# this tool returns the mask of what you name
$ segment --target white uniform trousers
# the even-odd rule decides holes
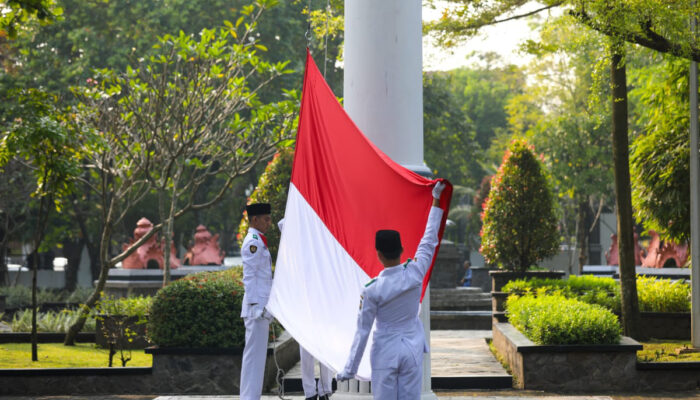
[[[423,354],[421,353],[417,361],[409,350],[399,353],[398,368],[376,368],[372,367],[371,378],[372,385],[371,389],[375,400],[419,400],[421,396],[423,369]]]
[[[244,318],[244,322],[246,330],[245,339],[245,344],[243,352],[241,369],[240,384],[240,400],[258,400],[261,398],[266,359],[270,320],[266,318],[261,317],[259,318]]]
[[[315,372],[314,370],[315,358],[300,345],[300,363],[302,375],[302,384],[304,392],[306,398],[315,396],[317,394],[320,396],[332,394],[332,380],[334,373],[322,363],[319,361],[320,373],[320,377],[317,385],[315,378]]]

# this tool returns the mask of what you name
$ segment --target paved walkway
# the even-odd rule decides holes
[[[436,377],[484,376],[503,375],[508,374],[492,354],[486,342],[486,338],[491,338],[491,330],[440,330],[431,332],[431,376]],[[286,375],[287,379],[301,378],[300,364],[298,362]],[[319,375],[318,366],[316,362],[316,376]]]
[[[491,352],[486,342],[486,338],[491,338],[491,330],[440,330],[431,332],[431,376],[437,377],[482,376],[503,375],[507,373]]]

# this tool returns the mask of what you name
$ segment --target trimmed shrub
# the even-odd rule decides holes
[[[536,344],[545,345],[588,344],[614,344],[620,341],[621,329],[617,316],[607,309],[603,307],[586,303],[559,295],[524,296],[520,297],[513,295],[508,298],[506,305],[506,312],[511,323],[515,327]]]
[[[277,227],[276,223],[284,217],[289,185],[291,178],[292,167],[294,155],[294,149],[288,148],[278,152],[268,164],[263,173],[260,177],[257,186],[251,195],[246,204],[262,202],[266,202],[271,204],[272,210],[271,214],[273,225],[266,234],[268,241],[268,246],[273,260],[276,259],[281,233]],[[240,247],[248,229],[248,219],[244,211],[244,216],[240,223],[237,238]]]
[[[548,177],[541,161],[534,155],[534,148],[521,139],[511,142],[496,175],[492,178],[490,191],[483,208],[480,252],[489,264],[494,264],[501,268],[519,272],[523,272],[545,258],[556,254],[559,248],[558,219],[556,214],[557,206]]]
[[[148,322],[148,334],[152,342],[162,347],[217,348],[229,348],[244,347],[245,329],[243,321],[240,317],[241,306],[244,290],[242,285],[240,268],[233,268],[225,271],[196,273],[175,281],[158,291],[153,301]]]
[[[637,277],[637,288],[640,311],[653,312],[690,312],[691,304],[691,291],[689,285],[680,281],[674,281],[667,279],[657,279],[653,277]]]
[[[508,282],[502,289],[503,292],[520,295],[535,294],[558,294],[568,298],[574,298],[590,304],[596,304],[607,308],[615,312],[619,312],[620,308],[620,290],[619,285],[614,279],[585,275],[583,276],[571,276],[566,280],[533,278],[528,280],[522,279]]]
[[[588,275],[582,276],[571,276],[566,280],[542,279],[535,278],[528,280],[522,279],[511,281],[503,287],[502,292],[520,295],[535,294],[558,294],[568,298],[575,298],[586,303],[601,305],[619,314],[621,304],[619,283],[612,278],[596,277]],[[638,276],[637,281],[637,291],[640,311],[651,312],[690,312],[690,286],[682,281],[675,281],[659,278]]]

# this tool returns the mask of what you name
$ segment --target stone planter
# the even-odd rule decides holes
[[[508,362],[517,387],[521,389],[588,392],[597,391],[611,391],[638,390],[636,352],[643,347],[631,338],[623,337],[618,345],[560,345],[544,346],[536,345],[509,323],[494,323],[493,328],[493,343],[497,350]]]
[[[96,319],[96,330],[95,343],[99,346],[105,348],[109,347],[109,342],[108,337],[117,341],[115,348],[130,349],[143,349],[149,346],[150,344],[146,336],[147,323],[143,321],[139,323],[139,316],[109,315],[99,315]],[[125,334],[118,331],[128,329],[135,334],[130,342]]]
[[[653,391],[681,391],[696,390],[700,381],[700,362],[637,362],[636,352],[643,347],[631,338],[623,337],[618,345],[576,345],[544,346],[536,345],[509,323],[493,324],[493,343],[500,355],[504,357],[509,365],[517,387],[523,389],[581,392],[624,391],[646,392]]]
[[[690,313],[684,313],[640,312],[640,325],[643,337],[659,339],[684,340],[689,340],[691,337],[691,317]]]
[[[159,388],[169,388],[169,393],[188,394],[239,394],[240,375],[242,356],[242,348],[225,349],[215,348],[208,349],[174,348],[168,348],[148,347],[145,351],[153,356],[153,362],[152,373],[154,381],[159,382]]]
[[[153,378],[160,382],[158,386],[171,388],[169,393],[188,394],[217,394],[221,395],[238,394],[240,386],[240,374],[243,348],[221,349],[201,349],[148,347],[145,352],[153,355]],[[285,331],[276,343],[268,345],[263,391],[268,393],[275,385],[277,371],[275,361],[275,351],[280,368],[287,371],[300,360],[298,343]]]
[[[431,277],[430,283],[431,289],[442,288],[455,288],[459,283],[464,274],[462,263],[463,256],[453,242],[443,239],[441,242],[439,250],[435,260],[435,265]]]
[[[499,322],[506,322],[508,321],[507,317],[505,313],[505,303],[510,293],[502,292],[497,292],[491,291],[492,303],[492,315],[494,323]]]
[[[492,286],[491,290],[494,292],[500,292],[508,281],[526,278],[555,279],[560,279],[566,274],[562,271],[533,271],[519,272],[503,270],[494,270],[488,272],[491,277]]]
[[[471,282],[471,287],[476,287],[480,288],[483,292],[487,293],[491,291],[492,284],[491,279],[488,272],[492,270],[485,266],[471,266],[472,275]]]

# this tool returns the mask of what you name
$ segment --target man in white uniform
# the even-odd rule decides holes
[[[246,328],[245,343],[242,360],[240,382],[240,400],[257,400],[261,398],[271,316],[265,309],[270,293],[272,282],[271,256],[267,246],[267,240],[264,235],[271,225],[271,205],[266,203],[257,203],[246,206],[249,228],[242,245],[241,252],[243,264],[243,282],[245,290],[241,313]]]
[[[438,232],[444,211],[439,208],[439,200],[445,186],[444,182],[438,182],[433,189],[433,200],[425,231],[413,260],[400,264],[402,249],[399,232],[391,230],[381,230],[376,232],[375,245],[379,259],[385,268],[378,276],[365,285],[361,300],[356,332],[348,360],[343,371],[337,375],[337,380],[341,381],[354,378],[361,360],[371,328],[376,318],[376,327],[370,354],[372,391],[375,400],[418,400],[421,394],[423,353],[428,351],[422,324],[418,316],[423,279],[431,264],[438,241]]]

